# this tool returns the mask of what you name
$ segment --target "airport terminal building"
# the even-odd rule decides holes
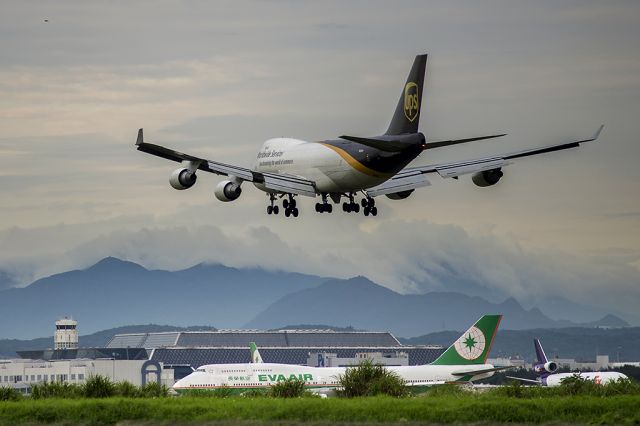
[[[54,348],[38,350],[17,351],[21,359],[0,361],[0,386],[12,386],[28,393],[31,385],[47,381],[57,381],[82,384],[89,376],[99,374],[116,381],[125,380],[137,385],[155,381],[170,386],[202,365],[229,363],[250,363],[249,343],[256,342],[264,362],[327,367],[354,365],[367,358],[384,365],[420,365],[432,362],[444,351],[444,347],[427,345],[415,346],[404,346],[389,332],[313,330],[246,330],[189,331],[118,334],[112,337],[105,347],[95,348],[78,348],[77,337],[72,336],[70,345],[66,333],[68,329],[65,322],[64,333],[56,333]],[[58,340],[67,342],[61,345]],[[72,331],[76,332],[74,323]]]
[[[319,366],[328,366],[325,360],[333,362],[330,366],[349,365],[357,362],[364,357],[371,357],[377,362],[387,365],[418,365],[430,363],[442,353],[444,348],[440,346],[404,346],[390,333],[384,332],[316,330],[219,330],[217,331],[191,331],[152,333],[117,334],[107,344],[105,350],[128,348],[135,349],[145,349],[150,360],[161,363],[167,368],[174,368],[177,380],[202,365],[228,363],[250,363],[249,343],[255,342],[259,350],[264,362]]]

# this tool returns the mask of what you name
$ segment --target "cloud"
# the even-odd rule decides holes
[[[459,226],[437,224],[427,221],[408,221],[397,218],[378,223],[371,228],[348,221],[334,222],[336,229],[330,234],[321,231],[322,216],[311,216],[306,219],[316,224],[316,235],[287,232],[288,224],[280,222],[269,226],[245,223],[241,217],[225,222],[187,225],[190,215],[187,208],[181,215],[185,225],[169,225],[177,220],[130,217],[114,221],[81,226],[75,225],[53,227],[36,231],[16,229],[0,233],[1,247],[9,247],[8,241],[18,241],[22,243],[0,253],[6,259],[13,257],[13,264],[30,259],[39,276],[72,268],[83,268],[106,256],[115,256],[138,262],[149,268],[182,269],[201,262],[218,263],[236,267],[259,267],[328,276],[345,277],[364,275],[394,290],[406,293],[422,293],[428,291],[465,291],[485,296],[513,296],[524,302],[554,297],[562,297],[580,303],[590,304],[599,299],[601,307],[619,313],[633,312],[640,301],[640,272],[627,255],[619,256],[579,255],[558,250],[527,248],[515,241],[490,233],[477,234],[469,232]],[[65,241],[63,247],[54,241]],[[36,252],[29,251],[38,245]]]

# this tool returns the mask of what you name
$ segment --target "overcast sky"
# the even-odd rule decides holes
[[[180,269],[204,261],[237,266],[257,266],[341,277],[364,275],[402,293],[446,289],[452,278],[470,279],[530,304],[545,297],[562,296],[633,317],[640,302],[640,6],[637,1],[342,2],[239,1],[147,2],[17,2],[1,1],[0,26],[0,267],[23,282],[56,272],[88,266],[104,256],[115,255],[154,268]],[[433,186],[419,190],[404,202],[379,198],[379,215],[375,219],[346,214],[316,215],[311,200],[303,200],[298,220],[265,215],[267,196],[247,184],[240,201],[222,204],[212,196],[219,176],[201,176],[195,188],[179,192],[170,188],[167,180],[175,165],[134,150],[137,128],[144,127],[146,140],[219,161],[250,166],[263,140],[282,135],[315,141],[344,134],[375,135],[385,131],[415,54],[429,53],[420,129],[432,140],[506,132],[506,138],[431,151],[418,158],[416,164],[465,159],[591,136],[600,124],[606,124],[600,140],[576,150],[523,160],[505,169],[505,178],[494,188],[477,188],[466,177],[457,181],[433,178]]]

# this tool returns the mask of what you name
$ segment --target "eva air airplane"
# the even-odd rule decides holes
[[[596,140],[602,127],[591,138],[566,142],[544,147],[475,159],[423,166],[406,167],[424,151],[451,145],[499,137],[503,134],[439,141],[428,141],[418,128],[422,104],[423,85],[427,59],[427,54],[417,56],[402,91],[390,124],[385,134],[371,137],[341,136],[335,139],[312,142],[290,138],[267,139],[258,152],[252,168],[248,168],[216,162],[145,142],[142,129],[138,131],[137,150],[181,163],[170,177],[170,185],[177,190],[188,189],[196,183],[196,171],[208,172],[228,177],[216,186],[214,193],[217,199],[226,202],[237,200],[241,196],[243,182],[250,182],[269,196],[268,214],[279,214],[277,201],[281,198],[285,216],[297,217],[299,213],[295,196],[321,197],[321,202],[315,204],[316,213],[331,213],[333,209],[331,202],[338,205],[343,199],[342,210],[348,213],[360,211],[360,204],[365,216],[377,216],[376,197],[384,195],[393,200],[406,199],[415,189],[431,185],[426,176],[430,174],[457,179],[460,175],[472,174],[472,180],[478,187],[494,186],[503,176],[502,168],[523,157],[577,147],[582,143]],[[355,198],[362,196],[359,205]]]
[[[179,393],[188,393],[194,391],[214,391],[218,389],[228,389],[234,393],[242,393],[249,390],[261,389],[265,390],[277,382],[293,378],[303,380],[307,388],[315,393],[326,396],[332,395],[339,386],[338,379],[350,367],[314,367],[284,364],[264,363],[255,345],[251,343],[252,363],[242,364],[216,364],[200,366],[193,373],[175,383],[173,389]],[[394,372],[413,390],[418,392],[426,387],[448,383],[469,383],[475,380],[490,377],[494,372],[505,368],[486,364],[493,340],[501,319],[502,315],[485,315],[456,340],[443,354],[430,364],[418,366],[391,366],[387,369]]]

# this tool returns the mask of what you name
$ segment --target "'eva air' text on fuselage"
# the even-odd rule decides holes
[[[307,381],[312,381],[313,379],[312,374],[291,374],[287,377],[286,375],[282,374],[259,374],[258,377],[259,381],[263,382],[268,381],[272,382],[281,381],[289,379],[295,379]]]

